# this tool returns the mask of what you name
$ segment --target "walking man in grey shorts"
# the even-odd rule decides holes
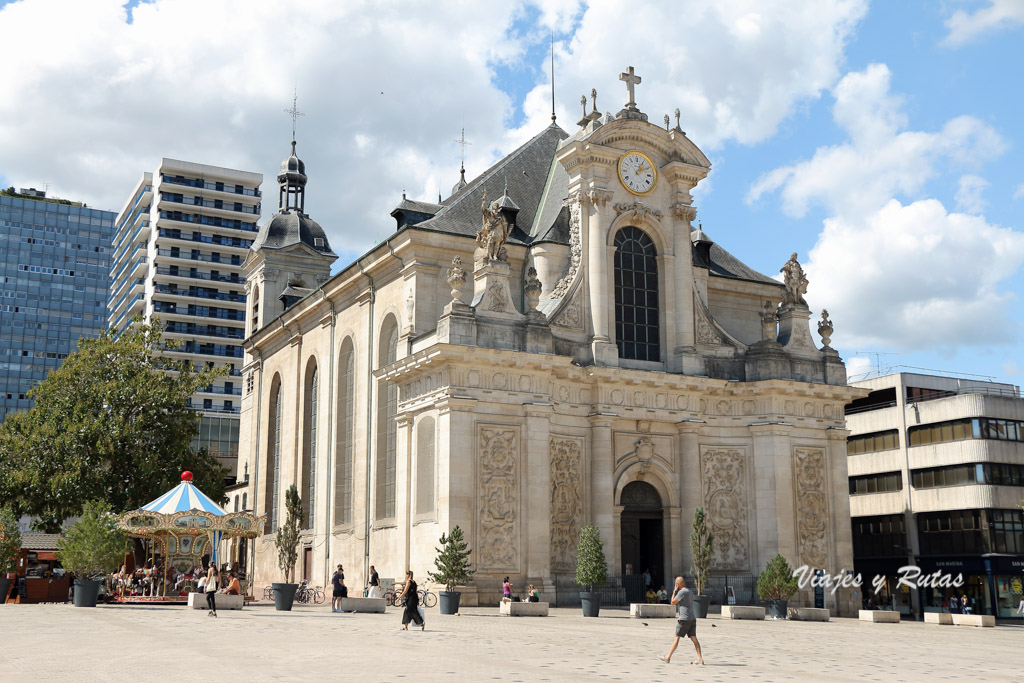
[[[702,651],[696,635],[696,619],[693,609],[693,593],[687,588],[683,576],[678,576],[675,580],[675,585],[671,604],[676,605],[677,615],[677,622],[674,640],[668,654],[660,657],[663,662],[669,663],[682,637],[689,637],[693,643],[696,650],[697,659],[691,663],[703,665]]]

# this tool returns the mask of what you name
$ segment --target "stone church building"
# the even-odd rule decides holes
[[[303,211],[307,177],[294,145],[279,174],[279,212],[261,228],[245,263],[248,303],[239,470],[246,466],[256,514],[268,514],[267,534],[252,544],[256,586],[279,579],[273,533],[284,521],[285,490],[296,483],[307,514],[296,574],[325,585],[335,565],[343,563],[350,588],[361,590],[371,563],[384,578],[431,570],[439,537],[457,524],[466,532],[477,574],[463,593],[463,604],[496,603],[504,575],[520,588],[533,582],[547,600],[572,579],[579,530],[591,521],[600,528],[612,577],[649,568],[658,583],[691,569],[689,538],[694,508],[705,507],[715,536],[714,572],[757,574],[778,551],[792,562],[835,572],[852,567],[844,405],[862,392],[847,386],[844,364],[828,343],[832,327],[823,314],[821,349],[812,341],[804,275],[794,253],[778,282],[742,264],[697,225],[691,190],[709,173],[710,161],[678,126],[652,124],[634,101],[635,74],[623,73],[630,101],[615,115],[587,109],[571,133],[553,123],[476,178],[457,182],[450,196],[436,203],[404,199],[392,212],[397,229],[385,240],[332,277],[335,255],[321,226]]]

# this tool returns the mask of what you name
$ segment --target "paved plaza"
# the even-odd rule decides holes
[[[598,619],[583,619],[578,609],[552,609],[549,618],[496,617],[497,609],[467,608],[461,616],[439,616],[436,609],[427,610],[427,631],[400,632],[400,610],[391,607],[385,615],[332,614],[328,606],[299,606],[291,613],[278,613],[267,603],[232,612],[222,611],[216,621],[204,611],[162,606],[104,606],[90,609],[59,605],[0,606],[0,680],[115,681],[276,681],[280,680],[417,681],[781,681],[1020,681],[1024,675],[1024,627],[973,628],[905,623],[897,625],[864,623],[840,618],[828,623],[728,621],[714,614],[699,622],[698,633],[708,665],[703,668],[690,665],[694,650],[688,641],[681,643],[671,665],[657,659],[669,647],[674,621],[666,619],[639,621],[620,610],[604,610]]]

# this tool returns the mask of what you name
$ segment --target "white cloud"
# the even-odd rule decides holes
[[[815,203],[829,213],[805,269],[811,282],[807,300],[816,308],[827,307],[836,326],[836,345],[848,348],[885,346],[906,350],[1009,343],[1018,332],[1007,305],[1014,298],[1003,283],[1024,262],[1024,233],[989,223],[982,214],[981,192],[988,183],[977,175],[963,174],[956,199],[965,213],[951,213],[935,198],[922,197],[927,182],[949,167],[977,166],[1001,153],[1006,145],[994,130],[974,118],[963,116],[949,120],[937,134],[910,130],[899,97],[889,94],[889,69],[877,64],[845,76],[835,87],[834,118],[849,140],[817,150],[811,159],[773,170],[758,180],[747,195],[750,202],[778,190],[784,211],[800,217]]]
[[[965,173],[958,181],[958,189],[955,195],[955,201],[958,208],[962,211],[972,214],[981,214],[987,204],[983,197],[984,190],[989,186],[989,182],[980,176]]]
[[[856,381],[865,379],[877,372],[871,359],[863,356],[855,356],[845,360],[848,381]]]
[[[989,0],[988,5],[971,13],[961,10],[956,11],[945,23],[949,32],[942,42],[947,46],[958,47],[988,33],[1001,29],[1013,28],[1024,24],[1024,0]]]
[[[1024,197],[1024,183],[1019,184],[1014,191],[1013,198],[1015,200]]]
[[[507,3],[334,2],[330,0],[284,3],[267,0],[154,0],[136,6],[129,25],[123,0],[23,0],[0,8],[0,59],[7,67],[0,83],[0,170],[12,184],[49,185],[52,193],[117,210],[143,171],[153,170],[164,156],[264,173],[265,217],[276,208],[274,184],[279,161],[287,154],[290,122],[284,112],[297,85],[299,98],[298,149],[310,176],[306,208],[326,229],[336,252],[360,252],[394,229],[389,213],[405,187],[410,197],[429,199],[448,192],[458,178],[459,150],[453,142],[464,124],[472,142],[465,162],[471,177],[549,124],[550,104],[547,64],[525,64],[530,47],[547,41],[548,26],[567,38],[556,44],[559,124],[571,130],[577,117],[576,94],[598,87],[600,109],[618,111],[626,97],[617,74],[631,63],[644,78],[636,97],[653,122],[680,105],[684,127],[698,144],[709,148],[729,139],[748,143],[766,139],[794,109],[835,84],[847,39],[866,10],[866,0],[755,0],[633,3],[523,0]],[[506,94],[525,87],[495,81],[500,66],[527,80],[523,125],[511,129],[517,104]]]

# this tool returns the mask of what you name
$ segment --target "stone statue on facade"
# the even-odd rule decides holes
[[[447,272],[447,282],[451,288],[451,294],[453,301],[460,299],[462,287],[466,284],[466,273],[462,267],[462,261],[460,256],[456,255],[452,260],[452,266]]]
[[[834,330],[833,324],[829,317],[827,309],[823,309],[821,315],[821,320],[818,324],[818,332],[821,337],[823,346],[826,350],[830,348],[831,336]]]
[[[490,261],[507,261],[507,252],[504,246],[509,237],[512,226],[500,210],[498,199],[488,204],[486,190],[484,190],[481,208],[483,217],[482,226],[476,237],[476,243],[486,251],[485,258]]]
[[[777,311],[770,300],[766,300],[761,314],[762,334],[762,340],[769,341],[776,341],[777,337]]]
[[[797,260],[797,253],[793,253],[789,259],[780,271],[784,275],[785,293],[784,303],[789,304],[807,304],[803,295],[807,292],[808,281],[801,266]]]

